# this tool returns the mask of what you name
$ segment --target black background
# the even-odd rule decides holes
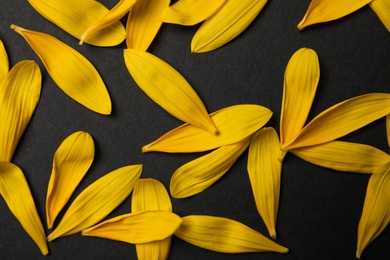
[[[137,86],[126,69],[123,58],[124,43],[116,47],[102,48],[86,45],[79,46],[77,40],[39,15],[26,1],[2,0],[0,7],[0,35],[9,56],[11,66],[24,59],[37,60],[43,75],[41,98],[32,119],[20,141],[12,161],[23,170],[30,186],[42,221],[45,226],[45,198],[54,153],[62,141],[75,131],[84,130],[93,136],[97,148],[93,165],[77,189],[72,199],[91,183],[103,175],[117,168],[130,164],[144,164],[142,178],[157,178],[168,188],[171,175],[177,168],[201,154],[175,154],[153,153],[142,154],[140,148],[181,123],[149,99]],[[188,27],[164,24],[148,51],[169,63],[185,77],[197,92],[210,112],[235,104],[248,103],[260,104],[271,109],[274,113],[268,125],[279,131],[279,123],[284,71],[288,61],[294,52],[302,47],[313,48],[319,56],[321,71],[320,81],[309,119],[335,103],[362,94],[376,92],[390,92],[390,34],[373,11],[367,6],[346,17],[333,22],[312,26],[300,32],[296,27],[309,6],[310,0],[274,0],[269,2],[247,30],[232,42],[213,52],[201,54],[190,54],[191,39],[199,26]],[[289,254],[261,253],[228,255],[198,248],[174,237],[169,259],[355,259],[358,224],[363,205],[369,175],[337,172],[312,165],[288,153],[283,163],[280,205],[277,224],[277,242],[289,248]],[[8,28],[12,23],[22,27],[51,34],[78,50],[94,64],[105,82],[113,102],[113,113],[109,116],[100,115],[85,108],[68,97],[57,87],[36,55],[22,37]],[[226,175],[209,189],[188,199],[172,199],[174,212],[182,216],[197,214],[221,216],[237,220],[268,236],[267,230],[256,209],[246,169],[247,157],[246,151]],[[76,234],[50,242],[48,259],[137,259],[134,245]],[[10,212],[4,200],[0,199],[0,259],[43,259],[39,249]],[[384,118],[343,138],[345,140],[372,145],[386,152],[390,151],[387,144]],[[389,227],[363,252],[362,259],[389,259],[390,231]],[[130,212],[130,197],[108,217]],[[109,8],[115,6],[116,0],[99,1]]]

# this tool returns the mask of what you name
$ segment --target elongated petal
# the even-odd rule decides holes
[[[0,162],[0,192],[11,211],[13,213],[25,230],[34,241],[40,249],[43,255],[48,255],[48,248],[42,223],[36,209],[34,201],[27,182],[23,173],[19,167],[9,162]]]
[[[368,183],[364,205],[358,228],[358,239],[356,257],[360,258],[362,252],[386,227],[390,221],[390,161],[380,167],[371,175]]]
[[[388,31],[390,31],[390,0],[372,0],[369,4],[371,8],[377,15],[382,22],[384,24]]]
[[[154,242],[155,241],[159,241],[171,236],[178,228],[182,221],[180,217],[169,211],[158,210],[156,211],[145,211],[126,214],[106,221],[83,231],[82,234],[85,236],[92,236],[111,239],[134,244]]]
[[[47,238],[49,242],[59,237],[74,234],[92,226],[104,218],[122,202],[131,192],[142,171],[142,165],[131,165],[120,168],[109,173],[97,180],[80,193],[67,210],[58,226]]]
[[[214,14],[227,0],[217,0],[213,1],[205,0],[180,0],[173,5],[165,9],[162,18],[163,22],[189,26],[197,24],[205,20]]]
[[[218,135],[211,134],[198,127],[187,124],[178,127],[165,134],[153,142],[141,148],[143,152],[157,151],[175,153],[199,152],[214,149],[226,145],[238,142],[249,136],[266,124],[272,115],[272,112],[267,108],[257,105],[244,104],[227,107],[211,114],[211,118],[219,131]]]
[[[220,179],[231,167],[241,154],[245,151],[249,144],[252,136],[250,136],[240,141],[233,144],[223,146],[206,155],[192,161],[178,168],[172,176],[170,183],[170,191],[172,196],[176,198],[185,198],[199,193],[205,190]]]
[[[120,0],[116,5],[99,20],[97,21],[91,26],[81,35],[79,44],[81,44],[88,38],[92,35],[96,34],[96,32],[101,31],[101,30],[110,26],[116,23],[127,13],[128,13],[132,6],[135,4],[136,0]]]
[[[375,93],[358,96],[341,102],[327,109],[317,116],[301,130],[298,136],[289,143],[281,146],[282,150],[292,150],[290,149],[315,145],[331,141],[341,137],[362,127],[390,113],[390,94],[380,93]]]
[[[294,149],[290,151],[290,152],[304,160],[317,165],[339,171],[370,174],[371,173],[385,162],[390,160],[390,155],[374,147],[367,145],[355,143],[337,141],[333,141],[327,143],[313,146]]]
[[[10,161],[12,157],[19,140],[23,133],[35,109],[40,97],[41,85],[41,73],[37,64],[33,61],[21,61],[15,65],[7,75],[0,87],[0,161]]]
[[[5,48],[2,41],[0,39],[0,87],[5,78],[8,73],[9,69],[9,65],[8,56],[6,52]]]
[[[224,45],[232,40],[245,30],[257,16],[263,8],[267,2],[267,0],[227,0],[225,4],[212,16],[203,23],[194,36],[191,43],[191,51],[197,53],[212,51]]]
[[[306,13],[303,18],[297,26],[299,30],[301,30],[306,27],[310,25],[335,20],[343,17],[359,9],[367,4],[373,0],[348,0],[344,1],[324,0],[312,0]]]
[[[162,183],[157,180],[150,178],[146,179],[140,179],[136,182],[132,196],[131,210],[133,213],[151,210],[163,210],[172,212],[172,206],[170,198],[167,191]],[[170,236],[160,241],[155,241],[153,242],[136,244],[137,258],[140,260],[154,260],[167,259],[170,251],[171,243],[171,238]]]
[[[387,139],[389,147],[390,147],[390,114],[386,116],[386,127]]]
[[[171,0],[138,0],[133,7],[130,12],[127,20],[126,29],[126,38],[127,48],[134,49],[143,51],[147,50],[157,34],[162,24],[162,14],[169,5]]]
[[[276,238],[276,233],[275,229],[279,203],[282,162],[278,160],[279,152],[279,138],[274,128],[263,128],[256,133],[252,140],[249,148],[247,168],[257,209],[263,220],[272,238]]]
[[[92,64],[81,54],[69,46],[50,35],[25,29],[14,25],[10,26],[24,38],[41,59],[51,77],[56,83],[65,93],[76,101],[88,108],[98,113],[107,114],[111,114],[111,101],[105,85],[99,74]]]
[[[104,17],[110,11],[96,0],[69,0],[65,1],[61,0],[28,0],[35,10],[39,12],[44,17],[62,29],[79,40],[82,34]],[[125,31],[124,27],[120,21],[117,21],[109,26],[97,31],[91,32],[87,39],[83,40],[89,44],[99,46],[114,46],[120,44],[125,38]]]
[[[185,241],[199,247],[223,253],[236,253],[259,252],[270,251],[282,253],[287,253],[288,249],[276,243],[264,236],[260,233],[237,221],[226,218],[210,216],[194,215],[182,217],[183,222],[175,233],[176,236]]]
[[[89,168],[94,158],[94,152],[95,152],[93,139],[88,133],[81,131],[74,133],[65,139],[54,154],[53,167],[48,186],[46,201],[46,215],[48,228],[51,229],[54,221],[58,214],[69,199]]]
[[[183,121],[205,129],[212,133],[216,133],[217,130],[212,122],[204,105],[200,98],[183,76],[167,63],[155,56],[146,52],[129,49],[124,51],[124,57],[127,68],[133,78],[140,88],[155,102],[172,115]]]
[[[316,92],[317,86],[319,80],[320,72],[318,57],[314,50],[306,48],[302,48],[294,53],[289,62],[286,69],[284,79],[284,86],[281,112],[280,127],[281,145],[289,141],[295,137],[303,127],[305,123],[311,107]]]

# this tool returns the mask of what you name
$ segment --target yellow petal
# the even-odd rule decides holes
[[[97,32],[102,30],[116,23],[127,13],[128,13],[132,6],[135,4],[136,0],[120,0],[115,6],[100,19],[97,21],[91,26],[81,35],[79,44],[81,45],[84,41],[92,35],[96,34]]]
[[[231,167],[241,154],[245,151],[249,144],[252,136],[250,136],[240,141],[233,144],[223,146],[213,151],[178,168],[172,176],[170,183],[170,189],[171,195],[175,198],[185,198],[199,193],[205,190],[220,179]]]
[[[266,0],[227,0],[225,4],[212,16],[203,23],[194,36],[191,43],[191,51],[198,53],[212,51],[222,46],[235,38],[247,28],[260,12],[268,1]]]
[[[216,0],[212,1],[208,0],[180,0],[173,5],[165,9],[162,18],[163,22],[189,26],[197,24],[205,20],[214,14],[227,0]]]
[[[131,210],[133,213],[140,212],[148,210],[163,210],[172,212],[172,206],[170,198],[167,191],[162,183],[157,180],[150,178],[146,179],[139,179],[136,183],[133,192],[132,197]],[[160,241],[156,241],[147,243],[136,244],[137,258],[140,260],[154,260],[167,259],[170,251],[171,243],[171,238],[170,236]]]
[[[155,241],[159,241],[171,236],[178,228],[182,221],[180,217],[169,211],[158,210],[156,211],[144,211],[135,213],[131,213],[116,217],[101,223],[88,229],[82,231],[82,235],[87,236],[92,236],[110,239],[134,244],[154,242]]]
[[[305,123],[311,107],[316,92],[317,86],[319,80],[320,72],[318,57],[314,50],[306,48],[302,48],[294,53],[289,62],[286,69],[284,79],[284,86],[281,112],[280,127],[281,145],[289,141],[295,137],[303,127]]]
[[[126,29],[126,40],[127,48],[145,51],[147,50],[157,34],[162,24],[162,14],[167,7],[169,6],[170,0],[138,0],[133,7],[130,12],[127,20]]]
[[[49,242],[59,237],[74,234],[94,225],[105,217],[121,203],[125,199],[126,199],[133,189],[135,183],[140,177],[142,169],[142,165],[129,165],[113,171],[100,178],[81,192],[73,202],[65,213],[61,221],[57,227],[47,238]]]
[[[210,216],[193,215],[181,218],[183,221],[179,228],[175,233],[176,236],[185,241],[196,246],[210,250],[225,253],[236,253],[259,252],[270,251],[282,253],[287,253],[288,249],[276,243],[264,236],[260,233],[237,221],[226,218]]]
[[[0,87],[0,161],[10,161],[12,157],[19,140],[23,133],[31,117],[40,98],[41,84],[41,73],[37,64],[33,61],[21,61],[14,66],[7,75]]]
[[[236,105],[224,108],[210,115],[219,132],[219,135],[214,135],[199,128],[188,124],[185,124],[178,127],[165,134],[153,142],[143,147],[141,151],[145,152],[156,151],[173,153],[188,152],[199,152],[214,149],[226,145],[238,142],[249,136],[266,124],[272,115],[272,112],[267,108],[257,105],[244,104],[240,105]]]
[[[250,144],[248,156],[248,161],[247,168],[257,209],[265,224],[272,238],[276,238],[276,233],[275,229],[279,203],[282,163],[278,160],[280,149],[279,138],[274,128],[263,128],[258,131],[253,138]]]
[[[337,141],[333,141],[327,143],[313,146],[294,149],[290,151],[290,152],[304,160],[317,165],[339,171],[344,171],[358,173],[371,173],[385,162],[390,160],[390,155],[374,147],[368,145]]]
[[[380,93],[375,93],[358,96],[341,102],[327,109],[317,116],[301,130],[298,136],[290,142],[282,146],[281,149],[286,151],[291,149],[315,145],[331,141],[341,137],[362,127],[390,113],[390,94]]]
[[[54,221],[58,214],[69,199],[73,192],[84,176],[92,163],[94,156],[94,143],[92,137],[88,133],[81,131],[74,133],[65,139],[54,154],[53,167],[48,186],[46,201],[46,213],[48,228],[51,229]]]
[[[212,122],[204,105],[200,98],[194,90],[181,74],[167,63],[155,56],[146,52],[136,50],[128,49],[124,51],[125,64],[128,70],[139,87],[154,101],[169,113],[174,116],[183,121],[205,129],[212,133],[216,133],[217,130]]]
[[[56,83],[65,93],[76,101],[88,108],[98,113],[107,114],[111,114],[111,100],[104,83],[99,74],[92,64],[81,54],[69,46],[55,38],[47,34],[28,30],[11,24],[11,28],[24,37],[24,38],[41,59],[51,77]]]
[[[368,183],[364,205],[358,228],[358,239],[356,257],[360,258],[362,252],[386,227],[390,221],[390,198],[389,194],[390,188],[390,161],[380,167],[371,175]]]
[[[0,39],[0,87],[5,78],[8,73],[9,69],[9,63],[7,54],[4,46],[2,41]]]
[[[369,4],[371,8],[377,15],[382,22],[384,24],[388,31],[390,31],[390,0],[372,0]]]
[[[390,147],[390,115],[389,113],[386,117],[386,125],[387,139],[389,147]]]
[[[301,30],[306,27],[313,24],[331,21],[341,18],[359,9],[367,4],[373,0],[348,0],[344,1],[324,0],[312,0],[306,13],[303,18],[297,26],[299,30]]]
[[[0,192],[11,211],[18,220],[25,230],[34,241],[40,249],[43,255],[48,255],[48,248],[42,223],[37,212],[35,204],[27,182],[21,169],[17,166],[8,162],[0,162]]]
[[[79,39],[83,33],[105,16],[110,11],[96,0],[65,0],[67,1],[59,0],[28,0],[35,10],[39,12],[44,17],[62,29],[76,38]],[[120,44],[125,38],[125,31],[124,27],[120,21],[117,21],[110,26],[106,27],[101,30],[92,32],[85,41],[88,44],[99,46],[114,46]]]

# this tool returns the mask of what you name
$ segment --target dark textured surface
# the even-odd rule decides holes
[[[111,48],[101,48],[87,45],[79,46],[77,40],[43,18],[26,1],[2,0],[0,7],[0,37],[4,43],[12,66],[24,59],[33,59],[39,64],[43,75],[41,98],[35,113],[18,146],[12,161],[23,170],[31,188],[40,216],[45,224],[45,196],[54,152],[62,141],[73,132],[80,130],[88,131],[93,137],[96,145],[96,158],[90,170],[76,191],[76,195],[93,181],[112,170],[128,164],[144,163],[143,178],[157,178],[168,188],[171,175],[181,165],[198,156],[197,154],[174,154],[154,153],[142,154],[140,148],[181,123],[154,103],[138,88],[127,71],[123,59],[124,44]],[[319,54],[321,75],[315,100],[309,118],[313,117],[333,104],[354,96],[372,92],[390,92],[390,35],[374,13],[368,6],[340,20],[310,27],[300,33],[296,28],[311,0],[274,0],[269,2],[250,27],[234,41],[212,53],[190,54],[190,41],[199,26],[187,27],[164,24],[149,51],[172,65],[187,79],[200,96],[210,112],[235,104],[254,103],[269,107],[274,113],[268,125],[279,130],[279,123],[284,70],[291,55],[301,47],[311,47]],[[311,165],[288,153],[283,163],[280,207],[277,224],[277,242],[289,248],[290,254],[263,253],[228,255],[204,250],[174,238],[169,259],[355,259],[357,229],[369,176],[338,172]],[[113,115],[103,116],[90,111],[66,96],[54,83],[36,55],[23,39],[9,28],[12,23],[30,29],[48,33],[69,44],[87,57],[96,67],[106,84],[113,103]],[[268,236],[266,229],[256,210],[246,170],[247,156],[246,151],[223,178],[203,193],[184,200],[172,199],[174,210],[178,215],[201,214],[221,216],[238,220]],[[77,234],[50,242],[48,259],[136,259],[135,246],[124,243],[82,236]],[[38,248],[15,219],[4,201],[0,198],[0,259],[44,259]],[[385,134],[385,120],[382,119],[342,139],[371,145],[390,153]],[[389,259],[390,231],[389,227],[363,252],[362,259]],[[130,212],[129,198],[108,217]],[[115,0],[100,1],[108,7],[114,6]]]

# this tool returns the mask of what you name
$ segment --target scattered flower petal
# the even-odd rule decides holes
[[[0,87],[1,85],[9,71],[9,65],[8,56],[2,41],[0,39]]]
[[[374,11],[381,21],[385,26],[390,33],[390,0],[372,0],[369,4],[369,5],[373,11]]]

